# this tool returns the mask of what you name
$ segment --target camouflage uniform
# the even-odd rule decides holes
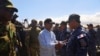
[[[10,51],[10,45],[9,47],[10,40],[7,35],[7,31],[6,26],[0,24],[0,56],[9,56],[9,51],[10,53],[9,49]],[[2,26],[4,27],[1,27]]]
[[[12,3],[10,1],[6,0],[0,0],[0,56],[16,56],[15,51],[15,46],[14,48],[15,44],[16,43],[17,43],[15,36],[15,32],[16,30],[14,24],[12,24],[10,20],[11,20],[11,17],[14,11],[15,12],[16,11],[17,13],[17,9],[13,7]]]
[[[40,28],[36,27],[32,27],[30,31],[30,38],[29,43],[31,56],[40,56],[39,53],[39,44],[38,37],[40,30]]]
[[[4,31],[4,35],[1,35],[0,38],[0,56],[4,55],[3,56],[5,55],[8,56],[15,56],[15,43],[17,43],[15,36],[16,30],[14,25],[10,22],[7,23],[9,24],[5,26],[5,30],[7,31]],[[7,54],[6,55],[6,53],[7,53]]]
[[[12,56],[16,56],[15,44],[16,45],[17,44],[17,40],[15,36],[16,36],[16,32],[15,25],[10,22],[9,23],[7,26],[8,30],[8,36],[10,39],[10,51],[9,55]]]

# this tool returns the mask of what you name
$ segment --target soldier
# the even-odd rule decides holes
[[[59,28],[59,24],[57,22],[53,28],[53,32],[56,34],[58,32]]]
[[[16,31],[16,38],[18,41],[18,45],[16,45],[16,49],[18,49],[16,51],[17,55],[21,55],[22,56],[21,54],[23,53],[21,53],[22,47],[22,40],[21,42],[23,35],[26,35],[24,34],[23,33],[23,26],[20,22],[16,20],[18,16],[17,14],[14,14],[12,19],[11,22],[15,25]]]
[[[39,23],[38,27],[42,30],[44,29],[43,22],[44,21],[39,21]]]
[[[88,33],[90,37],[89,38],[88,52],[89,56],[96,56],[96,32],[93,28],[93,24],[87,24],[89,30]]]
[[[31,56],[40,56],[39,53],[40,52],[39,49],[40,46],[39,45],[38,37],[40,30],[41,29],[37,27],[37,21],[36,20],[32,20],[31,27],[32,27],[30,31],[30,35],[28,36],[30,36],[29,41],[30,52]]]
[[[55,32],[57,42],[58,41],[62,41],[66,42],[68,38],[68,34],[66,30],[67,29],[66,25],[68,24],[64,21],[63,20],[60,24],[60,25],[59,29]],[[60,54],[60,56],[66,56],[66,45],[65,45],[59,50],[58,54]]]
[[[69,26],[72,31],[67,44],[67,56],[87,56],[87,48],[88,42],[87,41],[88,39],[87,38],[88,36],[87,35],[82,28],[81,24],[79,23],[81,23],[80,18],[80,16],[76,14],[71,14],[69,17],[68,22]]]
[[[14,7],[13,7],[12,3],[8,0],[0,0],[0,56],[17,56],[15,55],[16,51],[15,53],[15,47],[14,46],[16,42],[15,35],[15,31],[16,31],[15,27],[13,23],[11,23],[12,16],[14,12],[18,12],[18,10]]]
[[[97,46],[100,50],[100,25],[95,26],[97,27],[97,31],[96,35],[97,39]]]

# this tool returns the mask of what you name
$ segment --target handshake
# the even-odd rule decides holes
[[[65,45],[66,45],[67,41],[58,41],[58,42],[55,46],[55,47],[58,51],[60,49]]]

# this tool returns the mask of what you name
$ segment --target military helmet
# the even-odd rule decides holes
[[[0,8],[5,8],[12,9],[14,12],[18,12],[18,9],[14,7],[10,0],[0,0]]]

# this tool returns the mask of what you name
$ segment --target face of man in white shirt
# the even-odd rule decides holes
[[[45,23],[45,28],[49,31],[50,31],[53,25],[52,23]]]

